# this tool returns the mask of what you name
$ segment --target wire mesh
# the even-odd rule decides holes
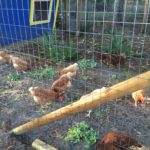
[[[35,118],[73,103],[80,99],[80,97],[89,93],[96,89],[104,87],[109,87],[113,85],[149,70],[150,65],[149,44],[150,34],[149,12],[150,0],[105,0],[101,1],[95,0],[27,0],[26,2],[17,0],[1,1],[0,2],[0,51],[4,51],[27,61],[30,69],[24,73],[16,71],[12,64],[1,62],[0,67],[1,74],[0,75],[0,121],[0,149],[31,149],[31,142],[37,138],[55,146],[59,149],[70,150],[83,149],[95,149],[104,136],[111,131],[119,131],[123,133],[128,133],[140,143],[142,144],[144,149],[150,149],[150,131],[149,101],[144,104],[139,103],[136,108],[131,94],[102,104],[93,109],[77,113],[60,120],[48,124],[37,129],[32,130],[26,134],[30,140],[24,144],[24,137],[21,142],[6,134],[6,132],[17,126]],[[49,90],[53,82],[59,78],[57,72],[73,63],[78,63],[79,69],[76,76],[71,79],[72,86],[64,93],[64,99],[62,102],[56,101],[43,105],[37,104],[28,89],[31,87],[38,87]],[[88,134],[86,143],[82,137],[78,137],[79,142],[66,142],[67,131],[78,122],[84,121],[98,133],[94,138],[95,142],[89,140],[93,135]],[[124,149],[128,149],[133,143],[129,137],[129,141],[124,144],[122,139],[113,144],[113,148]],[[30,25],[30,16],[32,12],[35,17],[33,20],[34,25]],[[149,88],[145,88],[145,97],[149,98]],[[49,15],[52,15],[48,23],[41,22],[47,20]],[[52,2],[52,9],[47,10]],[[59,1],[58,14],[56,9]],[[56,16],[56,25],[54,25],[55,14]],[[111,149],[106,146],[99,148]],[[134,144],[136,149],[139,144]],[[129,88],[127,83],[125,90]],[[30,6],[33,1],[33,8]],[[37,14],[39,18],[35,20]],[[110,94],[109,99],[112,99]]]

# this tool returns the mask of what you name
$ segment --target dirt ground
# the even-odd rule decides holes
[[[79,71],[78,75],[73,81],[73,86],[70,91],[66,95],[66,99],[61,103],[52,103],[44,107],[42,107],[34,102],[33,99],[27,89],[32,86],[36,86],[49,87],[51,82],[50,80],[37,80],[33,79],[26,74],[21,74],[21,80],[17,81],[8,81],[7,76],[10,73],[14,73],[15,71],[12,66],[2,63],[0,65],[0,132],[0,150],[31,150],[31,142],[37,138],[41,139],[47,143],[56,147],[60,150],[85,150],[84,146],[81,144],[71,144],[64,141],[64,138],[68,129],[76,122],[85,121],[99,133],[99,140],[106,134],[110,131],[116,129],[124,132],[124,131],[129,133],[145,146],[150,147],[150,105],[143,105],[145,106],[138,105],[138,109],[130,105],[129,105],[128,101],[134,102],[133,101],[130,96],[103,104],[94,109],[93,110],[90,118],[86,118],[85,116],[88,112],[83,112],[66,118],[33,130],[27,133],[23,136],[15,137],[9,135],[8,132],[13,128],[34,118],[55,110],[72,102],[76,100],[82,95],[87,93],[97,88],[100,88],[104,86],[109,86],[114,84],[126,78],[124,77],[121,79],[112,80],[112,73],[120,73],[127,70],[121,68],[109,67],[103,64],[98,63],[97,68],[84,70]],[[138,72],[132,71],[132,76],[140,71],[139,70],[136,71]],[[95,144],[91,149],[91,150],[95,150]]]

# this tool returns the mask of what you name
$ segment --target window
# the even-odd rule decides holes
[[[52,5],[53,0],[31,0],[31,4],[30,15],[30,25],[34,25],[46,23],[50,22],[51,15]]]

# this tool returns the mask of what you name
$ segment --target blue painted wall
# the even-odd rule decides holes
[[[30,0],[0,0],[0,46],[3,46],[8,45],[12,43],[14,43],[18,41],[27,40],[33,39],[40,36],[46,31],[51,31],[52,29],[54,18],[55,0],[54,1],[53,6],[51,19],[50,23],[46,24],[30,26],[29,24],[30,12]]]

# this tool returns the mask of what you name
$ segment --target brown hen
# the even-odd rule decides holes
[[[98,144],[97,149],[98,150],[103,150],[104,147],[112,144],[112,148],[114,145],[114,150],[117,150],[116,148],[118,148],[118,150],[123,150],[127,150],[130,146],[134,146],[141,147],[141,145],[136,139],[132,138],[129,134],[125,133],[122,133],[118,131],[112,131],[108,133],[102,140],[100,144]]]
[[[60,96],[62,94],[71,87],[71,80],[70,82],[72,75],[71,71],[70,73],[69,71],[68,73],[63,75],[58,79],[52,83],[51,90],[53,90],[58,93],[59,93]]]
[[[57,97],[57,93],[51,90],[43,88],[37,87],[31,87],[30,86],[29,91],[33,97],[34,101],[37,103],[41,104],[45,104],[51,101],[55,101]]]
[[[119,148],[111,143],[106,143],[108,144],[99,144],[97,148],[97,150],[121,150]]]
[[[3,62],[11,64],[12,62],[10,56],[10,55],[3,51],[0,51],[0,61],[4,61]]]
[[[25,71],[29,70],[30,66],[29,68],[29,63],[25,60],[24,60],[21,58],[11,55],[10,56],[11,60],[14,68],[15,68],[17,72],[27,72]]]
[[[77,63],[75,63],[65,68],[59,72],[57,73],[60,77],[61,76],[69,72],[73,73],[72,74],[72,77],[76,75],[77,71],[79,68]]]
[[[103,54],[102,56],[102,60],[105,64],[110,65],[111,64],[115,66],[116,66],[120,64],[121,65],[125,64],[126,58],[127,57],[123,54],[110,55],[108,54]]]

